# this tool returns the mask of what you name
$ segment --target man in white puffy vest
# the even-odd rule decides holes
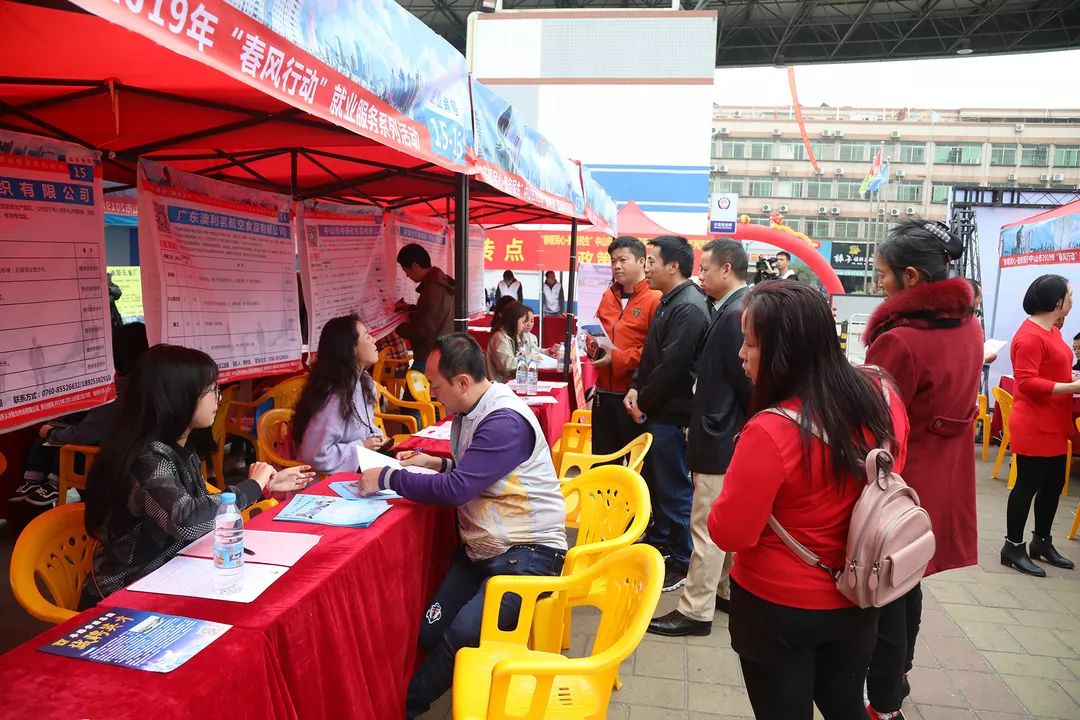
[[[452,685],[454,656],[461,647],[476,647],[479,642],[486,580],[493,575],[559,575],[566,552],[565,506],[545,436],[530,408],[505,385],[487,380],[484,356],[477,342],[464,333],[454,333],[437,339],[426,368],[433,396],[454,416],[451,434],[452,461],[421,454],[403,456],[404,470],[370,469],[362,474],[361,491],[367,495],[388,488],[413,501],[456,506],[461,542],[446,576],[421,620],[420,644],[431,653],[411,681],[406,698],[406,717],[419,717]],[[514,626],[519,607],[519,598],[507,598],[502,601],[500,625]],[[409,472],[409,466],[424,467],[436,473]]]

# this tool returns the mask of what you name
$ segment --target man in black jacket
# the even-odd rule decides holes
[[[652,520],[645,539],[667,556],[664,591],[675,590],[683,584],[690,563],[691,543],[689,528],[693,489],[686,457],[686,429],[690,420],[694,381],[693,366],[697,348],[706,329],[708,316],[704,294],[690,278],[693,271],[693,248],[684,237],[662,236],[649,242],[646,270],[650,288],[661,291],[662,297],[647,336],[640,363],[624,401],[627,412],[653,436],[652,447],[645,459],[643,474],[652,498]]]
[[[740,243],[724,239],[711,241],[703,248],[699,277],[713,309],[708,329],[702,341],[695,365],[697,382],[689,428],[688,459],[694,482],[691,527],[693,551],[683,592],[677,609],[652,621],[648,632],[665,636],[706,635],[711,633],[715,609],[727,610],[729,590],[728,574],[733,556],[716,547],[709,535],[707,521],[712,505],[721,492],[724,477],[733,453],[734,439],[746,420],[753,387],[742,369],[739,353],[743,342],[741,319],[748,272],[748,256]]]

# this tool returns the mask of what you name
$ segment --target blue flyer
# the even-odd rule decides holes
[[[356,502],[340,497],[303,494],[298,494],[274,517],[274,521],[286,521],[330,525],[342,527],[365,528],[369,526],[391,507],[385,500],[374,500],[366,502]]]
[[[158,613],[120,608],[111,608],[93,620],[51,643],[40,648],[44,652],[148,671],[166,673],[176,669],[230,629],[230,625]]]

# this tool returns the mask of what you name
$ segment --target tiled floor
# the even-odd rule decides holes
[[[980,566],[938,574],[924,582],[924,616],[911,682],[912,694],[904,709],[910,720],[1019,720],[1024,717],[1080,720],[1080,572],[1047,568],[1047,579],[1029,578],[1000,565],[998,556],[1004,532],[1005,484],[990,479],[991,464],[978,462],[978,505],[980,529]],[[612,720],[729,720],[754,716],[742,684],[737,656],[730,648],[726,615],[717,614],[712,635],[703,638],[671,639],[648,635],[622,669],[623,689],[613,694],[608,717]],[[1080,561],[1080,543],[1065,540],[1080,494],[1079,481],[1068,498],[1062,498],[1054,530],[1057,548]],[[573,655],[588,646],[596,615],[575,617]],[[423,719],[440,720],[450,717],[449,692]],[[657,614],[666,613],[676,606],[678,592],[663,595]]]

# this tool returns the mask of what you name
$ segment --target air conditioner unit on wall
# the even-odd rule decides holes
[[[893,131],[889,134],[892,139],[900,139],[901,135],[899,131]]]
[[[1007,177],[1007,180],[1012,181],[1016,181],[1018,177],[1016,173],[1009,173]]]
[[[1050,179],[1050,175],[1046,174],[1042,174],[1044,175],[1040,175],[1040,181],[1045,182],[1049,181]]]
[[[717,174],[718,173],[727,173],[728,171],[728,166],[726,165],[717,165],[719,166],[715,166]]]
[[[1023,123],[1019,123],[1015,125],[1015,133],[1019,133],[1023,132],[1024,128],[1024,124]]]
[[[723,135],[725,136],[730,134],[729,128],[725,127],[721,127],[717,130],[719,135]]]
[[[839,138],[845,137],[844,136],[844,131],[840,130],[837,130],[833,132],[833,136]]]
[[[825,170],[819,167],[814,171],[815,175],[820,176],[821,176],[825,174]]]
[[[839,207],[835,206],[831,208],[831,214],[836,215],[840,214],[840,212],[841,212]]]
[[[900,178],[904,177],[906,173],[903,169],[898,169],[893,173],[895,177]]]
[[[771,166],[770,169],[770,173],[774,174],[778,174],[782,171],[780,166]]]
[[[766,212],[770,212],[772,208],[770,204],[766,203],[763,203],[761,207],[762,211]]]
[[[732,115],[736,118],[741,118],[742,116],[742,111],[740,110],[734,110]]]
[[[772,131],[772,135],[775,137],[779,137],[783,134],[779,128],[773,128]]]
[[[834,173],[835,175],[840,176],[844,175],[844,170],[845,169],[837,167],[839,168],[835,168]]]
[[[1062,174],[1054,174],[1051,179],[1055,182],[1062,182],[1064,179],[1064,175]]]
[[[897,209],[894,209],[890,210],[890,215],[893,217],[897,217],[900,215],[900,211]]]
[[[818,209],[819,214],[827,214],[828,210],[829,209],[825,206],[819,206]]]
[[[785,204],[781,204],[779,207],[779,212],[788,212],[789,208],[789,206]]]
[[[910,206],[905,209],[905,214],[910,215],[915,215],[916,213],[916,208]]]
[[[827,129],[821,131],[821,136],[824,137],[831,137],[832,135],[832,131]]]
[[[884,208],[880,208],[876,211],[879,216],[883,216],[886,214],[886,210]]]

